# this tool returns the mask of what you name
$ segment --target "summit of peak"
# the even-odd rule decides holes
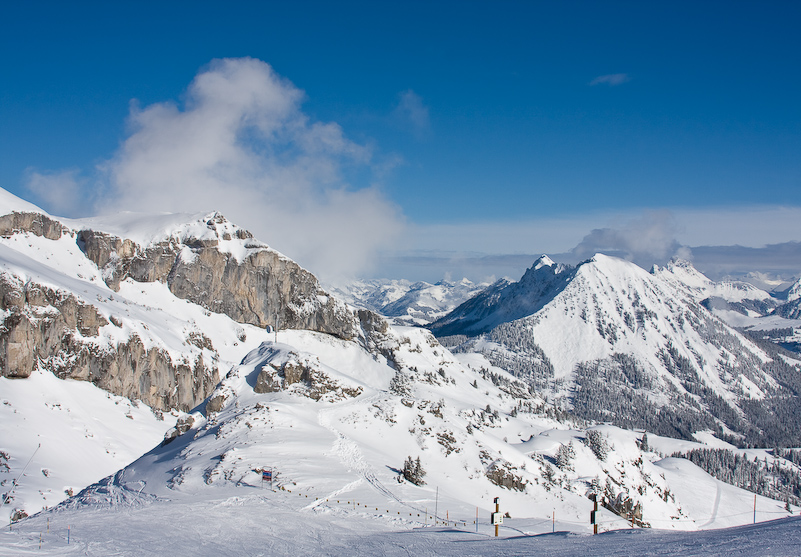
[[[556,264],[551,258],[544,254],[542,254],[535,262],[533,266],[534,270],[539,269],[545,266],[551,267]]]

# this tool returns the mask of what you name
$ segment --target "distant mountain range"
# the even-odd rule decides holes
[[[376,279],[365,281],[355,281],[343,288],[331,290],[353,305],[371,310],[390,318],[397,324],[410,325],[425,325],[441,317],[464,301],[485,289],[489,283],[474,283],[466,279],[454,282],[442,280],[432,284],[424,281],[412,282],[401,279]]]

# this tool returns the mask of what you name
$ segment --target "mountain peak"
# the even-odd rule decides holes
[[[542,254],[535,262],[533,266],[535,270],[546,266],[550,267],[556,264],[555,262],[545,254]]]

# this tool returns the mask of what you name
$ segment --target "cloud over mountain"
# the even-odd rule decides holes
[[[646,267],[656,260],[665,260],[676,254],[681,247],[676,240],[676,223],[670,211],[648,211],[638,218],[629,221],[618,228],[608,228],[592,229],[571,252],[577,259],[585,259],[599,252],[614,254]]]
[[[133,102],[129,118],[130,133],[113,157],[99,166],[101,188],[95,209],[108,213],[121,210],[183,212],[215,209],[254,232],[256,236],[319,273],[332,277],[365,269],[377,249],[392,241],[403,225],[402,214],[375,186],[355,188],[346,180],[350,172],[370,173],[372,150],[347,138],[339,124],[314,121],[300,108],[305,94],[261,60],[241,58],[215,60],[196,76],[188,88],[184,103],[164,102],[142,107]],[[28,187],[41,191],[46,177],[36,173]],[[49,185],[64,190],[64,174],[55,174]],[[65,205],[54,197],[52,211],[56,212]]]

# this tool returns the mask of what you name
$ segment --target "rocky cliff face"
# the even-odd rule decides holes
[[[363,338],[372,333],[371,319],[355,315],[346,305],[324,292],[313,275],[216,213],[162,230],[145,241],[97,229],[91,222],[69,221],[70,227],[46,215],[32,212],[14,212],[0,217],[0,235],[25,252],[36,237],[52,241],[53,254],[58,253],[57,242],[67,242],[77,258],[93,261],[106,285],[116,294],[124,281],[165,284],[173,295],[243,324],[284,329],[307,329],[347,339]],[[98,335],[102,327],[121,328],[121,322],[108,312],[100,312],[91,297],[42,284],[8,269],[0,274],[0,376],[26,378],[38,365],[60,376],[90,381],[113,393],[143,401],[155,408],[189,410],[206,398],[219,380],[218,355],[210,342],[200,344],[188,337],[179,357],[125,329],[126,333]],[[102,284],[99,277],[91,284],[96,288]]]
[[[37,236],[42,236],[48,239],[55,240],[68,230],[61,223],[43,214],[27,212],[14,212],[12,213],[0,216],[0,237],[9,237],[16,233],[25,232],[29,232]]]
[[[103,270],[106,283],[117,291],[120,281],[130,278],[139,282],[164,282],[174,295],[200,305],[211,311],[227,315],[236,321],[257,326],[314,330],[347,339],[357,336],[357,321],[345,305],[323,291],[316,278],[293,261],[253,239],[250,233],[234,226],[216,212],[202,219],[203,230],[199,232],[196,227],[147,246],[141,246],[130,240],[91,230],[80,230],[79,238],[86,256]]]
[[[99,341],[100,328],[110,324],[93,306],[82,302],[72,295],[13,277],[0,276],[0,310],[5,316],[0,329],[0,369],[4,377],[27,378],[37,366],[50,370],[59,377],[90,381],[109,392],[145,402],[152,408],[190,410],[210,394],[219,380],[219,373],[213,362],[206,362],[201,355],[194,363],[175,363],[165,351],[154,347],[146,348],[140,338],[134,334],[128,341],[111,346]]]

